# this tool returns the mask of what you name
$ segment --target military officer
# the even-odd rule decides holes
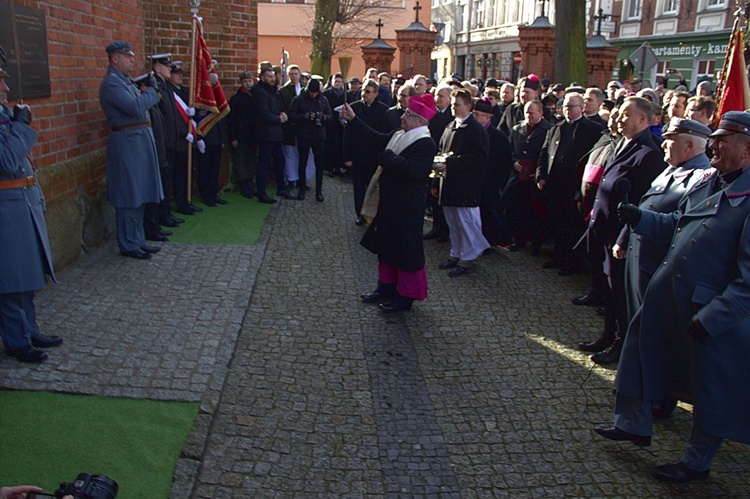
[[[655,478],[675,483],[707,478],[712,461],[724,438],[750,444],[750,391],[750,372],[747,368],[747,353],[750,349],[750,288],[747,277],[750,273],[750,151],[750,113],[733,111],[724,115],[717,130],[711,134],[713,157],[710,164],[715,168],[683,196],[676,213],[658,213],[623,204],[618,209],[622,220],[643,237],[672,240],[668,252],[647,287],[642,305],[630,323],[615,381],[616,396],[614,427],[596,428],[596,432],[608,439],[627,441],[643,446],[650,444],[652,429],[651,402],[667,394],[676,394],[694,404],[693,427],[686,452],[678,462],[659,466],[651,472]]]
[[[17,104],[12,112],[7,106],[9,88],[4,80],[9,76],[4,70],[4,61],[0,58],[0,225],[3,235],[0,239],[0,334],[7,354],[23,362],[32,363],[41,363],[49,356],[39,348],[59,346],[63,340],[59,337],[42,335],[37,324],[33,299],[35,291],[44,287],[46,283],[45,273],[55,280],[45,221],[43,212],[46,208],[42,191],[38,184],[29,155],[39,135],[29,125],[31,121],[31,113],[28,106]]]
[[[108,198],[116,211],[117,237],[121,255],[138,259],[148,259],[161,248],[146,245],[143,227],[145,204],[151,202],[159,202],[163,197],[157,152],[149,118],[148,110],[159,102],[160,98],[155,89],[156,81],[152,74],[149,80],[147,89],[143,94],[128,76],[134,65],[134,55],[129,42],[117,41],[106,47],[110,65],[100,87],[100,104],[106,116],[106,124],[110,129],[106,158]]]

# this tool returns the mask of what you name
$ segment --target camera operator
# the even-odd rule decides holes
[[[293,101],[289,113],[289,117],[291,121],[297,124],[297,144],[299,155],[299,191],[297,199],[304,200],[306,188],[306,165],[310,149],[312,149],[315,163],[316,200],[323,203],[322,186],[325,153],[326,127],[322,125],[327,121],[332,119],[332,112],[327,99],[321,95],[320,80],[312,78],[303,92],[296,96]]]

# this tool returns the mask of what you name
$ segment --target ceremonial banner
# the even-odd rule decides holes
[[[717,127],[722,115],[729,111],[744,111],[750,107],[750,87],[746,76],[747,72],[744,56],[743,32],[737,28],[737,22],[732,33],[727,55],[722,72],[722,76],[718,86],[716,95],[718,104],[718,108],[712,119],[712,126]]]
[[[215,124],[229,113],[230,109],[220,82],[216,78],[216,83],[212,85],[210,74],[215,73],[212,60],[203,36],[201,19],[194,15],[194,21],[196,28],[196,34],[194,40],[193,80],[191,84],[193,107],[199,110],[194,118],[200,135],[205,136]]]

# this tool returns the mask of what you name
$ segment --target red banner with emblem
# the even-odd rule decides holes
[[[192,106],[198,110],[194,118],[199,134],[205,136],[212,127],[229,113],[230,109],[226,98],[220,83],[217,77],[212,85],[210,73],[215,73],[214,65],[203,36],[201,19],[194,15],[194,20],[196,27],[195,45],[193,65],[193,80],[191,84],[191,89],[193,101]]]

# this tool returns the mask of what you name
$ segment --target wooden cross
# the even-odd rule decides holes
[[[376,24],[376,25],[378,29],[378,33],[377,38],[380,39],[381,37],[381,28],[385,25],[381,22],[383,21],[379,18],[377,23]]]
[[[417,0],[416,3],[415,7],[413,7],[413,9],[416,13],[416,17],[415,22],[419,22],[419,11],[422,10],[419,0]]]

